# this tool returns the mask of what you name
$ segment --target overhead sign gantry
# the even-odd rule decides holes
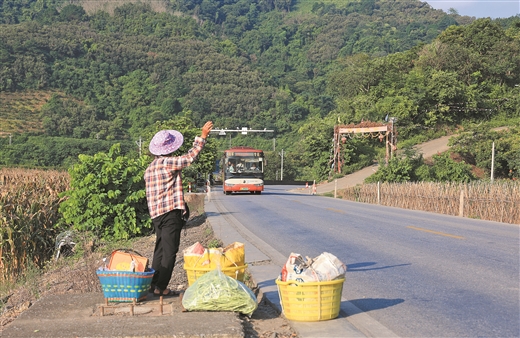
[[[216,128],[211,130],[212,133],[217,133],[220,135],[226,135],[226,133],[231,132],[235,132],[240,133],[243,135],[247,135],[247,133],[253,133],[274,132],[274,130],[268,130],[265,128],[262,130],[254,130],[250,128],[244,127],[243,126],[240,130],[237,126],[237,129],[220,129]]]
[[[246,135],[249,133],[271,133],[275,131],[273,130],[267,130],[265,127],[263,130],[259,129],[257,130],[245,127],[242,127],[241,129],[237,127],[236,129],[228,129],[224,128],[224,129],[215,128],[211,130],[211,133],[218,133],[218,135],[220,135],[224,136],[228,133],[230,133],[229,143],[231,148],[231,133],[241,133],[242,135]]]

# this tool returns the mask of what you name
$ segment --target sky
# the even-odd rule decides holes
[[[451,8],[456,9],[459,15],[473,16],[477,18],[484,18],[489,17],[494,19],[497,18],[506,18],[520,14],[520,0],[426,0],[427,3],[435,9],[441,9],[446,12]]]

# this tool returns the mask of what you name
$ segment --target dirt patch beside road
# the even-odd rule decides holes
[[[45,273],[39,275],[35,274],[24,283],[1,298],[2,311],[0,315],[0,331],[16,319],[23,312],[30,308],[37,299],[50,295],[95,292],[102,292],[98,277],[95,272],[98,267],[102,266],[104,255],[95,249],[96,243],[81,243],[85,250],[83,257],[74,261],[70,259],[61,259],[49,262]],[[204,195],[190,194],[186,199],[191,211],[191,216],[186,228],[181,237],[180,249],[177,257],[177,261],[172,278],[169,285],[170,289],[184,291],[188,286],[187,276],[183,266],[182,251],[198,241],[205,247],[211,242],[217,240],[214,236],[211,227],[204,214]],[[298,337],[289,322],[259,293],[258,298],[259,306],[251,318],[241,315],[240,317],[243,323],[245,337],[256,337],[260,338],[275,337],[281,338]],[[133,243],[131,249],[152,260],[155,242],[155,234],[139,238]],[[248,285],[255,293],[259,292],[254,285]],[[201,313],[201,319],[205,316]]]

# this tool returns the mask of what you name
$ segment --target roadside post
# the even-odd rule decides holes
[[[211,187],[209,179],[207,182],[207,190],[206,188],[207,193],[208,201],[211,201]]]

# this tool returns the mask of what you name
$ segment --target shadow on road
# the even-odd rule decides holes
[[[257,284],[258,287],[264,289],[262,288],[266,288],[270,286],[276,286],[276,284],[275,279],[270,279],[268,280],[262,281]]]
[[[396,265],[386,266],[367,268],[364,267],[372,266],[378,264],[375,262],[362,262],[364,263],[360,263],[348,264],[347,268],[347,272],[354,272],[365,271],[378,270],[391,268],[411,265],[411,263],[400,264]]]
[[[226,215],[231,215],[236,213],[227,211],[225,212],[220,213],[212,212],[206,212],[206,217],[208,218],[212,217],[216,217]]]
[[[349,300],[350,304],[351,303],[364,312],[382,309],[397,305],[403,303],[405,299],[395,299],[373,298],[365,298],[363,299]],[[351,315],[353,314],[348,314]]]

